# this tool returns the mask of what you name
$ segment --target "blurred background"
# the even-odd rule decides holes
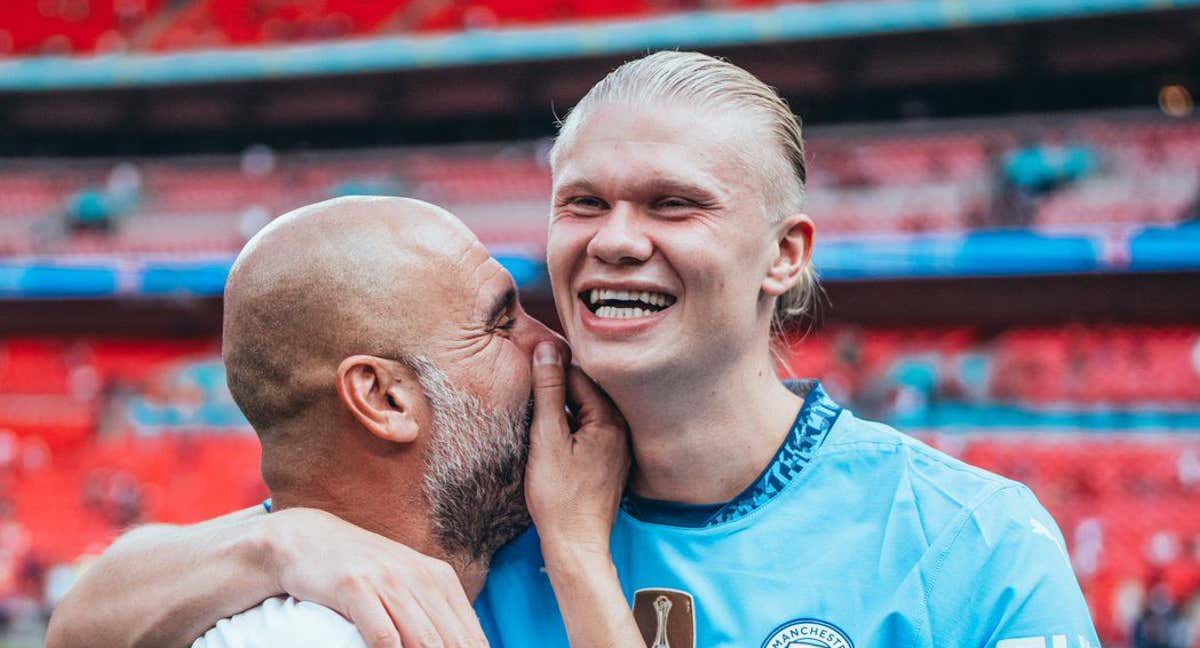
[[[791,372],[821,378],[836,398],[968,461],[1029,484],[1058,519],[1105,645],[1174,648],[1200,645],[1200,133],[1193,102],[1200,87],[1200,0],[834,0],[790,4],[762,0],[7,0],[0,4],[0,646],[40,645],[47,616],[91,559],[130,524],[196,521],[262,500],[257,441],[229,396],[219,355],[222,287],[233,255],[260,227],[289,208],[341,194],[403,194],[442,204],[464,218],[514,274],[530,310],[553,323],[543,259],[550,179],[545,157],[555,120],[614,65],[652,49],[686,48],[728,57],[779,89],[805,121],[810,157],[810,213],[819,227],[816,260],[832,303],[809,336],[792,336]]]

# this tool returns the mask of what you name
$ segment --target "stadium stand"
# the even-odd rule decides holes
[[[28,54],[64,55],[76,53],[102,53],[127,49],[133,35],[167,4],[161,0],[20,0],[7,4],[0,16],[0,56]]]
[[[570,105],[605,64],[663,47],[710,49],[759,72],[817,125],[806,128],[810,172],[807,210],[818,224],[817,266],[829,287],[868,284],[883,298],[851,315],[842,300],[826,328],[788,341],[788,374],[821,377],[836,399],[963,459],[1028,484],[1058,520],[1105,645],[1147,647],[1132,636],[1136,620],[1163,599],[1200,623],[1200,327],[1173,291],[1200,271],[1200,123],[1194,115],[1194,0],[960,2],[798,0],[13,0],[0,11],[0,122],[12,128],[15,157],[0,162],[0,307],[0,318],[19,332],[0,331],[0,644],[7,647],[11,620],[45,616],[82,568],[123,530],[141,522],[191,522],[262,501],[258,443],[227,392],[214,326],[229,260],[251,235],[278,214],[324,198],[354,194],[412,195],[446,206],[465,220],[513,273],[527,301],[553,312],[541,283],[550,188],[546,140],[462,145],[476,136],[529,138],[550,132],[544,104]],[[982,315],[939,292],[939,285],[1010,281],[1025,290],[1051,275],[1058,290],[999,300],[1005,320]],[[485,101],[396,101],[429,82],[435,96],[457,83],[463,93],[509,92],[513,106]],[[1074,282],[1103,295],[1109,309],[1049,313]],[[172,116],[192,102],[231,108],[211,121]],[[439,142],[427,148],[364,148],[387,128],[386,142]],[[341,115],[337,107],[368,85],[363,114]],[[946,305],[879,316],[918,296]],[[147,337],[111,335],[139,313]],[[309,112],[278,99],[325,97]],[[1157,281],[1156,298],[1121,293]],[[171,318],[212,315],[190,329]],[[99,308],[124,312],[99,327]],[[158,156],[116,157],[113,151],[146,151]]]
[[[801,375],[825,375],[828,389],[862,414],[881,417],[970,462],[1022,481],[1034,489],[1062,526],[1104,638],[1122,641],[1148,585],[1163,582],[1178,602],[1200,591],[1200,437],[1185,432],[1200,430],[1200,328],[1079,326],[1067,328],[1015,328],[993,336],[974,329],[827,329],[791,343],[791,366]],[[44,338],[7,338],[0,343],[0,532],[14,536],[0,555],[0,598],[43,597],[47,575],[58,566],[75,564],[104,547],[124,527],[146,521],[189,522],[261,501],[266,489],[257,476],[258,444],[227,392],[215,340]],[[1003,408],[1024,413],[1020,422],[995,425]],[[956,418],[936,415],[946,407],[959,410]]]
[[[1200,593],[1200,444],[1194,433],[1200,427],[1200,332],[1191,328],[1074,326],[1065,328],[1012,328],[991,336],[974,329],[862,330],[850,327],[820,332],[791,344],[793,374],[825,376],[827,388],[862,414],[888,421],[965,460],[1029,485],[1060,523],[1103,640],[1123,645],[1149,590],[1161,584],[1174,605],[1185,606]]]
[[[247,46],[340,39],[401,32],[437,32],[539,25],[562,22],[641,18],[663,13],[708,8],[743,9],[783,4],[777,0],[730,0],[726,2],[701,2],[657,3],[646,0],[624,0],[600,3],[577,0],[523,0],[519,2],[492,0],[412,0],[407,2],[340,0],[21,0],[0,19],[0,55],[95,54],[128,50],[174,51],[218,47]]]
[[[269,217],[322,198],[351,193],[400,193],[423,198],[455,210],[488,244],[541,246],[550,187],[543,146],[527,143],[518,145],[291,154],[254,147],[238,157],[91,161],[53,160],[14,162],[0,173],[0,188],[8,198],[0,209],[0,250],[8,255],[45,254],[72,256],[103,254],[230,254]],[[1012,135],[1013,122],[995,122],[966,130],[956,123],[918,134],[813,133],[810,146],[813,174],[808,208],[825,235],[960,233],[976,230],[1025,228],[1056,233],[1105,231],[1126,238],[1140,227],[1178,224],[1200,196],[1200,123],[1084,118],[1041,129],[1036,140],[1021,143]],[[106,229],[61,227],[63,219],[81,219],[86,211],[112,221]],[[1082,151],[1089,161],[1080,172],[1059,169],[1071,150]]]

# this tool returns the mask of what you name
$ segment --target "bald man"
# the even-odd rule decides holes
[[[447,605],[424,607],[408,598],[412,646],[456,622],[479,628],[462,595],[472,598],[481,590],[492,552],[529,526],[523,483],[529,436],[531,383],[537,378],[540,415],[534,428],[539,448],[551,450],[572,440],[563,414],[565,373],[555,348],[562,340],[520,309],[512,279],[465,226],[446,211],[418,201],[390,198],[342,198],[299,209],[274,221],[249,242],[233,266],[226,289],[223,350],[231,393],[262,441],[262,471],[276,516],[298,507],[318,509],[449,564],[463,588],[445,593]],[[325,606],[278,596],[220,622],[193,643],[193,647],[312,646],[366,646],[356,626]],[[597,441],[579,450],[580,470],[608,474],[627,461],[623,431],[602,409],[609,405],[574,372],[570,383],[592,423],[576,433]],[[610,480],[607,494],[601,487],[577,502],[603,513],[619,496],[623,482]],[[458,637],[453,645],[482,645],[482,634]],[[531,365],[530,356],[540,343],[543,362]],[[471,617],[440,622],[436,617],[463,613]]]

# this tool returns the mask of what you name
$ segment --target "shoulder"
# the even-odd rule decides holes
[[[860,419],[847,410],[839,418],[836,430],[822,450],[819,462],[823,471],[829,472],[840,493],[858,493],[861,508],[870,510],[872,505],[893,515],[900,512],[911,514],[931,547],[940,540],[948,542],[966,525],[977,527],[986,543],[999,542],[1000,537],[1014,527],[1029,528],[1033,519],[1044,527],[1053,528],[1054,522],[1024,485],[952,457],[886,425]]]
[[[320,605],[287,597],[273,597],[255,607],[221,621],[192,644],[193,648],[252,648],[284,645],[302,647],[365,648],[365,644],[354,625],[332,610]]]
[[[855,511],[874,511],[882,523],[899,525],[911,533],[895,536],[899,545],[908,541],[920,554],[917,563],[931,630],[938,636],[964,638],[953,645],[994,645],[988,637],[1065,634],[1095,637],[1062,535],[1054,520],[1027,486],[961,461],[882,424],[858,419],[846,411],[839,420],[840,428],[827,443],[821,465],[829,468],[840,495],[858,493]]]
[[[1058,582],[1066,592],[1077,589],[1064,539],[1053,518],[1027,486],[958,460],[884,424],[856,419],[848,412],[842,417],[847,429],[830,443],[830,464],[852,466],[846,471],[866,483],[867,498],[885,500],[878,508],[896,514],[914,516],[923,548],[924,582],[932,605],[957,611],[965,597],[1046,591],[1047,582]]]
[[[1006,490],[1027,490],[1019,483],[957,459],[893,428],[882,423],[860,419],[847,410],[837,420],[837,433],[832,435],[823,450],[822,461],[847,470],[869,470],[878,473],[877,477],[893,476],[911,489],[914,496],[931,505],[940,505],[957,512],[979,507],[988,499]]]

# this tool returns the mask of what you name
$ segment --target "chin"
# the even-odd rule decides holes
[[[598,384],[606,390],[612,390],[625,385],[639,385],[662,377],[670,373],[670,367],[659,361],[659,352],[647,353],[644,349],[634,348],[618,349],[608,345],[597,345],[585,353],[577,352],[575,356],[581,368]]]

